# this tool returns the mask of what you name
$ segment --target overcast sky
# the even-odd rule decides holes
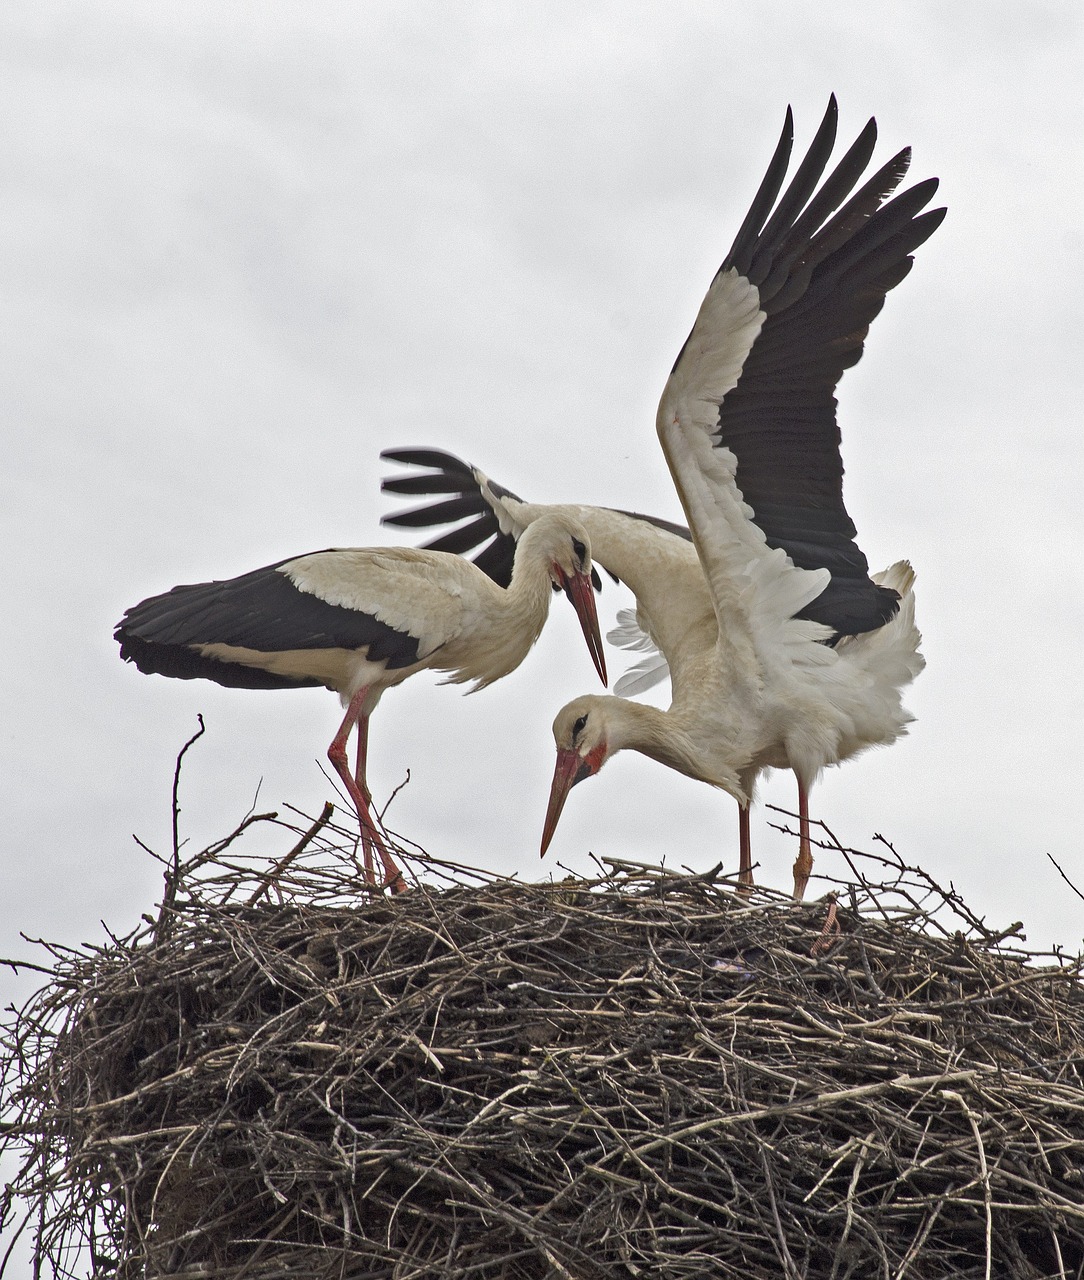
[[[681,518],[653,427],[667,372],[765,168],[789,102],[803,149],[835,90],[844,145],[876,114],[882,158],[911,143],[914,179],[938,174],[949,215],[873,326],[863,361],[840,388],[847,502],[873,568],[911,558],[928,666],[906,700],[918,719],[907,740],[827,773],[812,806],[846,844],[868,847],[878,831],[1001,926],[1021,917],[1032,940],[1080,946],[1084,912],[1046,855],[1084,887],[1080,810],[1084,519],[1081,510],[1081,10],[1078,2],[881,3],[876,13],[858,4],[558,3],[10,3],[0,8],[0,259],[3,593],[0,955],[28,955],[19,932],[74,943],[129,929],[160,895],[160,871],[131,838],[167,850],[173,760],[203,712],[208,732],[187,759],[182,827],[195,849],[231,830],[253,800],[316,812],[332,792],[318,766],[341,716],[326,690],[257,693],[144,676],[120,662],[110,632],[126,606],[178,583],[225,577],[310,549],[410,540],[381,526],[381,448],[431,443],[470,459],[528,499],[595,501]],[[592,869],[588,851],[703,868],[737,862],[735,802],[628,752],[571,796],[546,865],[536,855],[554,755],[549,723],[565,700],[599,688],[572,612],[559,601],[540,644],[516,674],[473,698],[422,675],[383,699],[370,738],[370,783],[380,803],[409,775],[388,824],[434,854],[526,876]],[[760,880],[785,889],[795,850],[758,807],[752,826]],[[776,774],[761,798],[793,807],[792,779]],[[604,629],[628,596],[609,586],[602,599]],[[611,649],[611,678],[627,664]]]

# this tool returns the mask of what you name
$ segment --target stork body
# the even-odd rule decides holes
[[[590,541],[583,527],[560,512],[551,512],[519,543],[507,589],[461,557],[433,551],[383,547],[327,550],[283,561],[230,580],[175,587],[128,610],[114,632],[124,657],[144,672],[183,678],[207,678],[225,686],[264,689],[324,686],[338,693],[347,711],[327,753],[356,807],[361,827],[367,877],[372,878],[372,850],[381,856],[388,886],[403,887],[399,870],[380,836],[370,810],[365,775],[369,718],[384,692],[425,668],[446,672],[448,682],[473,682],[472,692],[514,671],[536,641],[548,614],[551,588],[565,588],[576,608],[597,670],[605,683],[605,668],[591,582]],[[355,726],[358,733],[356,767],[351,774],[345,748]]]
[[[808,797],[813,783],[826,766],[841,763],[874,746],[889,745],[905,733],[912,718],[902,704],[902,691],[924,667],[914,618],[913,571],[904,561],[875,576],[878,583],[900,592],[898,613],[878,630],[841,638],[833,648],[808,637],[791,637],[786,679],[767,677],[754,648],[730,636],[708,639],[709,628],[662,649],[671,665],[673,700],[667,710],[617,697],[582,696],[563,706],[552,726],[559,753],[542,838],[543,853],[552,838],[570,787],[599,771],[607,759],[622,749],[634,749],[685,775],[726,791],[740,804],[740,883],[752,883],[748,812],[758,776],[766,768],[791,768],[798,782],[800,845],[794,871],[796,897],[803,897],[810,872]]]
[[[732,794],[741,806],[741,879],[751,880],[748,810],[757,776],[766,766],[791,768],[799,784],[800,840],[794,892],[802,897],[811,867],[807,793],[824,767],[901,736],[911,718],[901,705],[901,690],[921,671],[910,566],[903,561],[872,578],[843,503],[835,388],[844,370],[860,358],[868,325],[912,264],[911,254],[939,225],[945,210],[923,212],[938,184],[931,178],[888,200],[908,168],[909,151],[901,152],[861,184],[877,137],[873,120],[818,188],[834,144],[836,111],[833,99],[808,153],[781,197],[793,140],[790,111],[767,174],[668,379],[657,414],[658,433],[690,530],[621,512],[572,507],[591,534],[596,560],[626,582],[637,597],[636,627],[624,629],[625,643],[657,648],[616,690],[631,693],[670,672],[673,699],[667,711],[614,698],[581,697],[561,710],[553,725],[559,754],[541,847],[545,853],[569,790],[620,749],[633,749]],[[477,562],[490,570],[519,522],[546,508],[514,507],[514,495],[485,482],[499,533]],[[437,540],[447,550],[466,551],[481,522]]]

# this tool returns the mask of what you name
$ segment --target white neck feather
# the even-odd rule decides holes
[[[736,770],[719,759],[718,751],[706,752],[672,713],[647,704],[608,696],[604,700],[607,741],[610,754],[622,749],[635,750],[691,778],[722,788],[741,802],[748,800]]]

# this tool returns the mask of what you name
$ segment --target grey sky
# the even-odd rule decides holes
[[[652,424],[663,381],[769,158],[789,101],[803,148],[835,90],[844,144],[876,114],[883,158],[910,142],[915,180],[936,173],[950,214],[873,327],[863,360],[840,387],[848,504],[873,567],[911,558],[929,667],[906,701],[919,718],[908,740],[828,773],[812,805],[846,843],[866,847],[879,831],[1001,924],[1022,917],[1033,939],[1080,945],[1084,911],[1043,855],[1049,852],[1084,886],[1079,828],[1082,608],[1081,440],[1081,12],[1078,4],[929,3],[860,5],[658,3],[54,4],[37,0],[0,9],[0,313],[6,431],[0,485],[4,570],[1,954],[26,954],[18,931],[73,942],[128,928],[158,897],[160,874],[130,835],[166,849],[173,759],[203,711],[209,729],[184,771],[184,828],[195,847],[230,830],[262,782],[261,805],[318,810],[330,791],[318,768],[340,712],[327,692],[252,693],[142,676],[118,661],[110,630],[126,606],[179,582],[225,577],[305,550],[405,540],[381,527],[380,448],[433,443],[469,459],[527,498],[594,501],[680,517]],[[474,698],[422,676],[386,697],[373,721],[369,778],[379,801],[412,772],[388,816],[391,827],[437,854],[529,876],[590,869],[587,850],[703,868],[737,858],[734,802],[628,753],[571,797],[547,865],[536,852],[554,753],[548,725],[560,705],[597,685],[571,610],[558,606],[539,646],[517,674]],[[786,888],[794,845],[770,832],[762,805],[752,825],[762,881]],[[761,798],[793,806],[792,780],[776,775]],[[608,587],[602,625],[628,597]]]

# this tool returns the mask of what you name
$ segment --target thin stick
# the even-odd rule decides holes
[[[257,888],[246,901],[248,906],[254,906],[268,889],[282,874],[329,821],[334,813],[334,804],[326,801],[322,812],[291,850],[272,867],[261,879]]]
[[[179,800],[179,790],[182,761],[189,748],[206,732],[202,714],[197,714],[198,729],[182,747],[177,755],[172,788],[172,868],[166,875],[166,885],[156,927],[157,932],[162,939],[168,934],[180,876],[180,849],[179,826],[180,811]]]

